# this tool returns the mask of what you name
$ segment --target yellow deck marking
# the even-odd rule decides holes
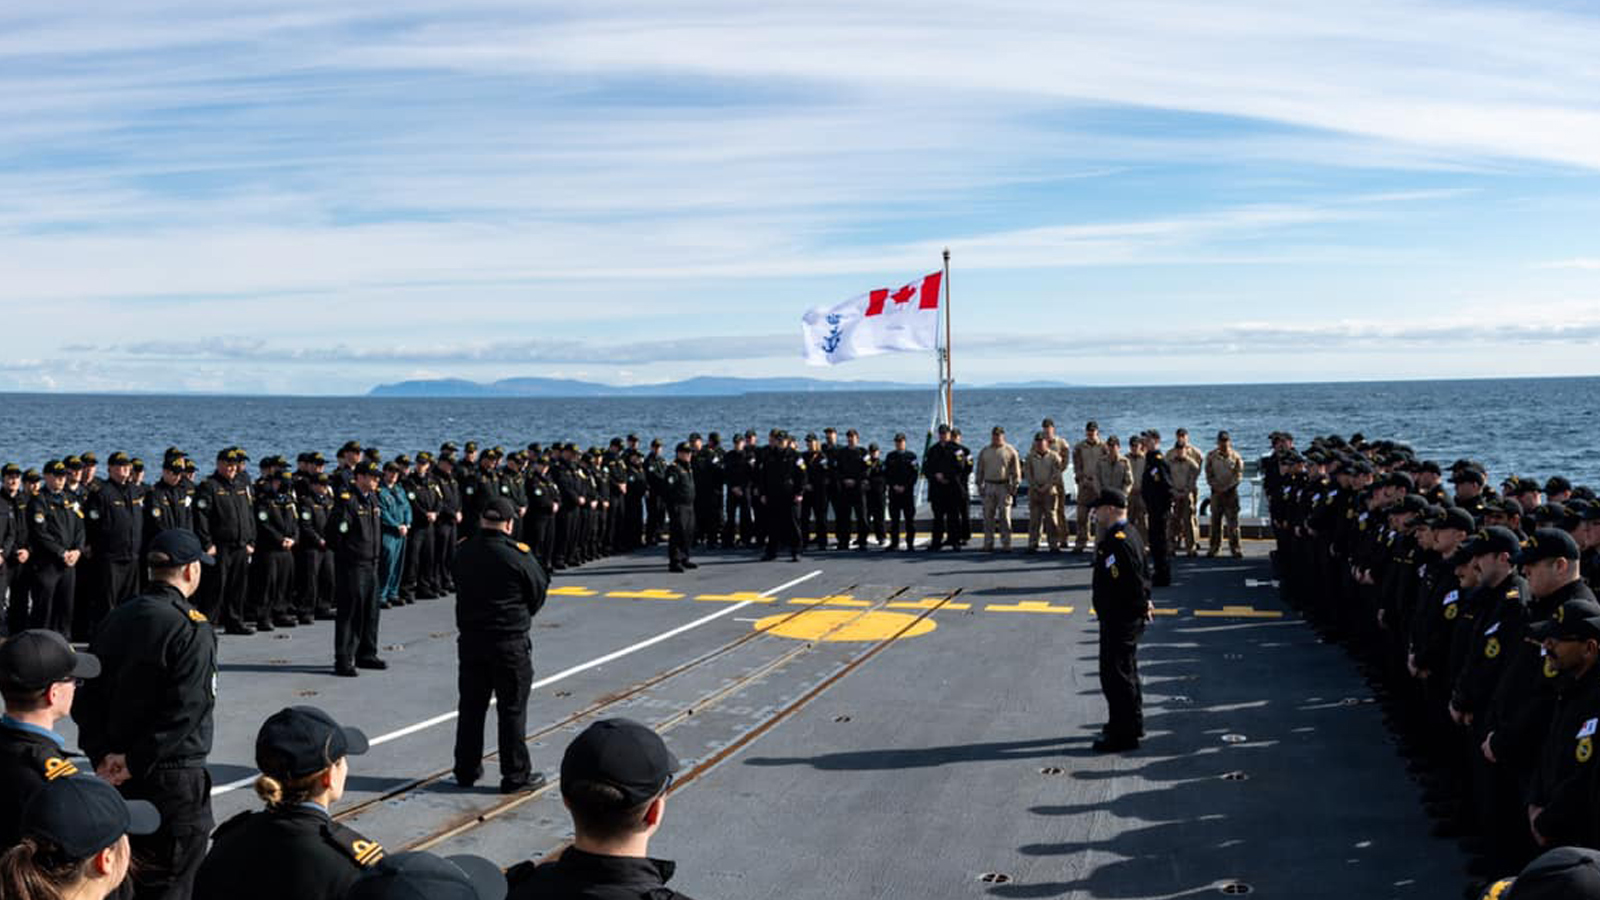
[[[1219,610],[1196,610],[1193,614],[1197,617],[1229,617],[1252,618],[1281,618],[1283,614],[1281,611],[1257,610],[1251,606],[1225,605]]]
[[[724,594],[699,594],[693,599],[703,602],[724,602],[739,603],[743,602],[756,603],[776,603],[776,598],[762,595],[756,592],[743,591]]]
[[[607,592],[606,597],[628,599],[655,600],[676,600],[684,598],[684,594],[662,589],[644,589],[640,590],[618,591]]]
[[[1053,606],[1047,601],[1036,601],[1027,600],[1012,604],[990,604],[985,607],[986,612],[1048,613],[1068,615],[1074,612],[1075,608],[1071,606]]]
[[[902,638],[916,637],[934,631],[937,625],[931,616],[920,619],[909,614],[875,611],[864,614],[843,610],[818,610],[807,610],[797,615],[774,615],[759,620],[753,626],[756,630],[796,640],[835,642],[864,642],[885,640],[894,637],[903,630]]]
[[[599,592],[579,586],[564,586],[562,587],[552,588],[547,591],[547,595],[552,596],[570,596],[581,597],[594,596]]]
[[[1154,615],[1165,616],[1175,616],[1179,614],[1181,610],[1174,608],[1156,608],[1152,610]]]
[[[969,603],[944,602],[943,598],[935,597],[912,601],[892,601],[887,604],[888,609],[903,609],[924,610],[938,608],[949,610],[963,611],[972,609]]]
[[[856,600],[850,595],[831,595],[826,597],[814,598],[793,598],[787,602],[792,605],[819,606],[824,605],[863,608],[871,606],[871,602]]]

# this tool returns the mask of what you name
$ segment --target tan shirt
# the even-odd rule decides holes
[[[1205,460],[1205,468],[1206,478],[1212,492],[1219,493],[1237,488],[1243,477],[1243,464],[1242,457],[1230,447],[1225,452],[1220,448],[1211,450]]]
[[[1131,470],[1128,459],[1122,456],[1112,457],[1108,454],[1100,462],[1098,477],[1098,485],[1101,490],[1115,489],[1126,493],[1132,484]]]
[[[1061,456],[1048,449],[1042,452],[1034,451],[1028,455],[1024,464],[1024,473],[1031,489],[1043,491],[1051,491],[1060,489],[1060,480],[1064,470]]]
[[[1095,492],[1100,489],[1097,479],[1101,460],[1104,454],[1105,446],[1101,440],[1091,441],[1085,439],[1073,447],[1072,456],[1076,481],[1080,488]]]
[[[1139,496],[1145,467],[1145,460],[1143,454],[1128,456],[1131,478],[1131,486],[1129,492],[1130,500]]]
[[[997,481],[1006,482],[1014,488],[1021,480],[1021,466],[1019,456],[1014,448],[1007,443],[997,447],[986,444],[977,456],[976,477],[980,484]]]
[[[1197,448],[1192,445],[1187,445],[1180,449],[1175,446],[1167,456],[1168,463],[1171,474],[1171,486],[1175,492],[1193,493],[1197,491],[1203,460]]]

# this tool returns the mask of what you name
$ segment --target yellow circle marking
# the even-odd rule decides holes
[[[934,631],[937,626],[931,617],[921,618],[907,614],[876,611],[863,614],[855,611],[813,609],[792,618],[786,615],[775,615],[758,620],[754,626],[755,630],[797,640],[831,642],[864,642],[885,640],[899,635],[904,638],[915,637]]]

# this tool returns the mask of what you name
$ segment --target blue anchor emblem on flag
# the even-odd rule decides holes
[[[841,316],[837,314],[826,315],[826,320],[831,329],[820,344],[821,349],[828,354],[834,353],[842,341],[842,333],[839,327]]]

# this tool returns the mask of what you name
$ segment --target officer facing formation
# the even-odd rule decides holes
[[[214,822],[210,804],[211,778],[205,766],[212,744],[217,675],[217,638],[207,617],[189,602],[202,584],[202,570],[214,563],[193,531],[172,528],[156,537],[147,556],[151,590],[118,606],[99,626],[90,647],[103,666],[102,676],[84,684],[73,710],[82,746],[100,776],[120,789],[126,798],[149,801],[161,814],[161,829],[134,839],[134,851],[141,864],[135,876],[135,898],[188,898]]]
[[[1153,618],[1150,575],[1143,544],[1127,520],[1127,500],[1123,492],[1106,488],[1089,506],[1096,512],[1097,536],[1092,579],[1092,603],[1099,625],[1099,675],[1108,710],[1108,720],[1101,737],[1093,744],[1097,752],[1120,752],[1137,749],[1143,736],[1142,695],[1137,667],[1137,644],[1146,626]]]
[[[665,469],[664,492],[669,524],[668,560],[670,572],[679,573],[699,566],[689,559],[695,531],[696,501],[697,482],[693,470],[694,448],[688,442],[677,444],[675,461]]]
[[[504,793],[535,789],[546,781],[542,773],[533,772],[525,740],[527,706],[534,678],[530,632],[533,619],[544,605],[550,579],[532,555],[531,545],[516,540],[510,535],[518,514],[510,501],[497,497],[483,508],[478,533],[457,548],[456,562],[458,649],[459,718],[456,732],[454,774],[459,785],[470,788],[482,775],[482,752],[485,718],[491,695],[496,699],[501,777],[500,790]]]
[[[256,763],[261,772],[254,789],[266,808],[239,814],[217,828],[211,848],[197,874],[194,895],[198,900],[276,900],[291,897],[307,900],[340,900],[362,871],[384,859],[384,847],[330,818],[330,807],[343,796],[349,772],[348,758],[366,753],[369,741],[361,730],[341,726],[322,710],[307,705],[281,709],[262,724],[256,740]]]

